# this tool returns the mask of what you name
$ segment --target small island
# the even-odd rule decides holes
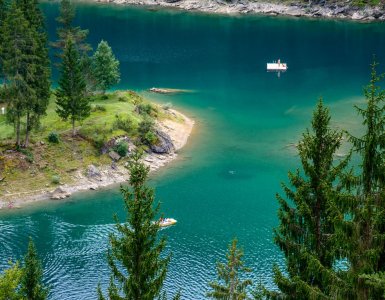
[[[76,127],[76,135],[72,136],[70,123],[61,120],[55,111],[55,96],[51,97],[46,116],[42,118],[39,130],[34,131],[31,137],[29,147],[19,150],[15,149],[13,137],[13,127],[5,123],[5,115],[0,115],[0,171],[1,175],[0,190],[0,209],[15,208],[32,201],[50,199],[63,199],[80,190],[95,190],[101,187],[123,182],[128,180],[127,157],[134,149],[139,148],[146,153],[143,159],[144,163],[150,166],[151,170],[155,170],[175,158],[178,150],[184,146],[192,129],[194,122],[182,114],[172,109],[167,105],[160,106],[149,102],[138,94],[132,91],[117,91],[101,95],[92,96],[90,116]]]

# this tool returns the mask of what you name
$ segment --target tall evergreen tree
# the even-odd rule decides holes
[[[99,44],[93,56],[92,61],[92,69],[94,77],[96,81],[96,87],[104,93],[108,89],[120,81],[119,62],[115,57],[110,46],[109,47],[108,43],[102,40]]]
[[[31,84],[36,71],[35,56],[32,54],[36,52],[37,44],[34,36],[34,32],[24,15],[22,10],[18,7],[16,2],[13,2],[10,7],[5,21],[3,27],[2,58],[3,56],[4,73],[7,79],[7,85],[5,90],[6,98],[8,102],[8,108],[7,113],[9,121],[14,124],[16,133],[16,143],[19,147],[21,139],[21,119],[25,114],[29,99],[35,99],[36,92]]]
[[[109,299],[146,300],[152,300],[159,296],[165,278],[170,257],[169,255],[162,258],[161,255],[165,248],[166,242],[164,237],[158,239],[159,224],[153,221],[159,210],[159,203],[153,208],[155,198],[153,189],[146,186],[146,182],[149,170],[140,160],[140,153],[135,153],[131,159],[129,164],[130,176],[129,182],[132,189],[125,187],[121,187],[121,191],[127,212],[127,222],[121,224],[116,217],[116,228],[119,234],[110,234],[110,249],[108,255],[108,262],[112,271],[112,275],[108,292]],[[104,299],[99,287],[99,299]]]
[[[32,239],[30,239],[26,256],[25,255],[24,261],[23,272],[21,280],[21,287],[20,291],[24,299],[31,300],[43,300],[47,299],[48,293],[48,288],[44,286],[42,282],[43,270],[37,254],[37,252]]]
[[[52,44],[53,47],[59,50],[58,56],[62,58],[67,40],[72,39],[78,51],[82,57],[88,53],[91,49],[91,46],[87,43],[85,41],[88,35],[88,30],[84,30],[77,26],[73,26],[73,22],[76,15],[76,11],[74,6],[70,0],[61,0],[60,5],[60,16],[56,19],[59,24],[57,31],[58,40]]]
[[[83,120],[89,116],[91,108],[90,105],[89,100],[86,96],[86,83],[81,68],[81,64],[78,52],[72,40],[69,39],[66,46],[61,67],[61,75],[59,81],[59,86],[56,92],[56,98],[57,107],[56,111],[63,120],[70,120],[72,124],[72,134],[76,135],[75,126],[75,122]]]
[[[379,83],[384,75],[378,75],[376,69],[378,63],[374,60],[371,66],[371,79],[369,85],[365,87],[364,92],[366,100],[366,108],[355,107],[362,117],[365,130],[364,136],[358,137],[350,136],[354,151],[359,154],[362,161],[360,168],[360,173],[356,180],[355,186],[357,193],[356,197],[346,205],[346,210],[341,210],[340,214],[341,224],[340,246],[344,251],[344,255],[349,261],[350,267],[346,275],[351,288],[344,296],[353,299],[381,299],[385,289],[367,283],[366,277],[372,274],[385,271],[385,188],[385,162],[384,158],[385,152],[385,108],[384,104],[385,96],[385,91],[381,89]],[[350,218],[343,218],[347,213]]]
[[[287,277],[278,268],[274,267],[275,281],[281,293],[271,293],[270,298],[303,299],[325,299],[332,294],[344,284],[333,270],[333,264],[338,254],[334,245],[335,241],[335,232],[334,221],[336,204],[348,196],[343,194],[342,185],[336,184],[343,181],[342,173],[348,163],[349,158],[337,163],[334,160],[334,155],[341,145],[342,133],[330,128],[330,118],[329,111],[320,99],[313,115],[312,124],[312,131],[306,130],[298,146],[299,155],[301,160],[303,171],[289,172],[289,180],[292,187],[282,184],[287,199],[277,194],[277,198],[280,204],[278,215],[280,223],[279,227],[275,229],[275,242],[285,254],[287,269]]]
[[[34,59],[35,69],[35,73],[30,79],[29,85],[35,90],[35,97],[28,100],[26,107],[26,131],[25,146],[27,147],[29,143],[29,138],[30,132],[34,126],[38,124],[41,116],[45,114],[48,106],[50,94],[50,84],[51,86],[50,78],[51,74],[50,67],[50,62],[47,44],[48,39],[43,16],[36,0],[16,0],[19,8],[21,8],[27,21],[29,22],[32,33],[36,43],[36,47],[30,49],[31,53],[30,54]]]
[[[247,287],[253,283],[250,279],[242,280],[240,277],[241,274],[251,272],[250,269],[245,267],[242,259],[243,255],[243,251],[237,248],[237,239],[235,238],[229,246],[229,251],[226,256],[227,258],[227,263],[217,263],[217,270],[219,283],[214,281],[209,283],[209,285],[212,290],[206,294],[210,298],[222,300],[238,300],[247,299]]]

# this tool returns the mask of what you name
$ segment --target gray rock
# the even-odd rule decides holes
[[[110,153],[109,151],[109,156],[112,160],[117,161],[122,157],[117,153],[118,152],[112,151]]]
[[[101,177],[101,173],[99,169],[95,166],[93,165],[89,165],[87,169],[87,177],[91,178],[100,177]]]
[[[159,130],[156,130],[155,132],[159,140],[157,144],[150,147],[152,152],[160,154],[170,153],[176,150],[169,135]]]
[[[71,194],[71,193],[66,191],[61,187],[57,187],[51,194],[51,199],[56,200],[64,199],[70,196]]]

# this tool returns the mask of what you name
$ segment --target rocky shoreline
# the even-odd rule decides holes
[[[175,8],[184,10],[223,14],[251,14],[278,15],[298,17],[325,18],[347,19],[363,21],[381,21],[385,20],[385,6],[367,7],[361,8],[352,6],[349,1],[344,3],[339,4],[331,3],[329,4],[325,1],[324,5],[317,5],[301,3],[292,3],[288,4],[261,2],[252,2],[245,0],[241,0],[230,3],[218,0],[169,0],[165,1],[161,0],[95,0],[99,2],[119,4],[132,5],[142,5],[154,7],[162,7]]]
[[[27,204],[44,200],[60,200],[69,197],[74,193],[89,190],[95,190],[112,185],[126,182],[129,176],[127,168],[122,164],[118,164],[112,161],[111,165],[96,166],[92,165],[88,166],[87,170],[79,170],[73,175],[73,184],[63,184],[52,190],[45,188],[33,191],[14,194],[3,195],[0,199],[0,209],[8,209],[19,208]],[[179,112],[170,109],[169,112],[182,121],[180,122],[170,120],[166,120],[157,124],[158,130],[169,137],[173,146],[168,153],[156,153],[154,152],[148,153],[143,157],[143,161],[153,172],[176,158],[178,150],[185,146],[194,126],[194,121]]]

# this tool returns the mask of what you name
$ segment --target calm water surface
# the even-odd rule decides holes
[[[280,191],[280,182],[286,180],[286,172],[298,164],[293,148],[287,145],[298,140],[302,131],[309,123],[312,109],[318,97],[322,96],[333,111],[334,125],[354,130],[358,127],[352,105],[361,101],[362,86],[368,81],[369,65],[373,53],[385,64],[385,26],[381,24],[362,24],[346,22],[248,16],[242,17],[214,16],[173,11],[160,11],[104,5],[80,4],[77,23],[90,30],[89,41],[95,47],[101,39],[107,40],[121,62],[122,80],[118,88],[133,89],[160,103],[172,102],[174,106],[196,120],[196,126],[189,145],[180,152],[179,159],[168,167],[152,175],[151,183],[156,189],[157,197],[162,203],[162,212],[178,220],[178,225],[162,231],[168,238],[167,250],[173,253],[165,288],[170,294],[181,289],[184,299],[203,299],[207,289],[207,282],[215,277],[215,261],[223,259],[229,241],[236,236],[244,247],[246,264],[252,268],[254,281],[272,285],[272,264],[283,264],[282,256],[272,242],[272,228],[277,225],[275,193]],[[68,201],[59,203],[42,203],[14,212],[0,213],[0,269],[5,268],[9,259],[18,259],[25,252],[28,236],[33,236],[43,261],[46,281],[51,285],[50,299],[95,299],[98,281],[106,288],[109,278],[109,272],[105,258],[109,234],[113,229],[112,216],[116,211],[121,218],[125,216],[119,191],[115,188],[99,192],[78,194]],[[161,96],[150,94],[144,91],[152,86],[191,89],[193,93],[171,96]],[[278,58],[288,63],[289,70],[279,78],[274,73],[265,73],[265,63]],[[55,18],[58,13],[58,4],[45,3],[43,7],[46,13],[51,40],[55,37]]]

